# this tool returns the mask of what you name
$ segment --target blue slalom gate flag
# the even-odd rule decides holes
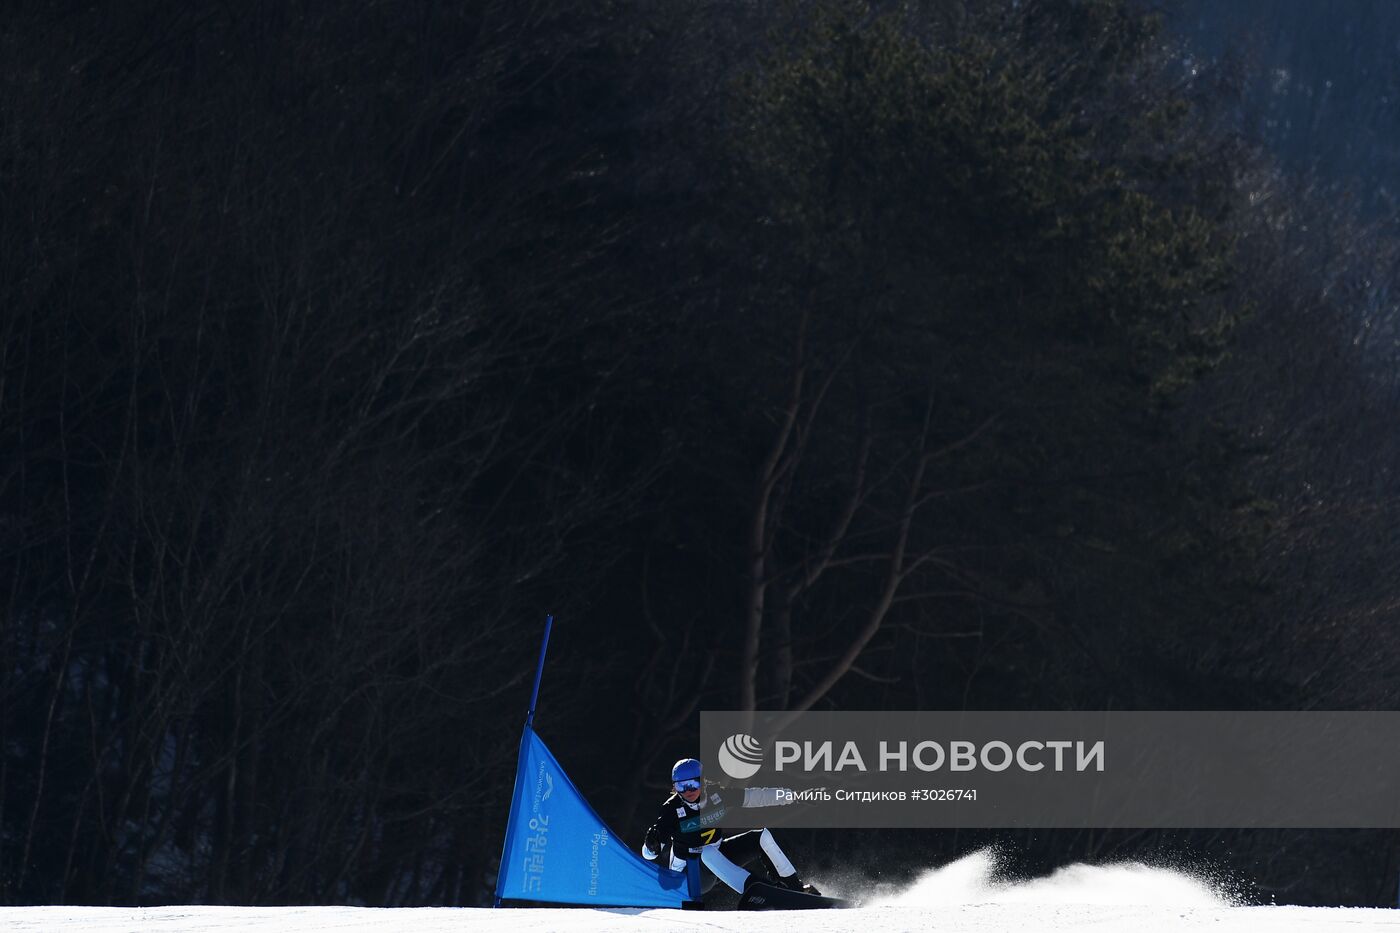
[[[522,737],[513,796],[496,891],[496,898],[588,905],[681,908],[688,898],[687,876],[645,860],[612,833],[579,792],[542,741],[527,724]]]

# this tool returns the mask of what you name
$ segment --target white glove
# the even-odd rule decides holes
[[[641,853],[644,858],[649,861],[653,861],[658,857],[659,853],[652,851],[645,843],[641,849]]]
[[[744,793],[743,807],[764,807],[786,805],[793,803],[792,791],[784,788],[761,787],[763,788],[746,788]]]

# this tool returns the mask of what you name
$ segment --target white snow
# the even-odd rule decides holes
[[[1145,933],[1210,930],[1214,933],[1363,933],[1370,930],[1400,931],[1400,910],[1343,908],[1122,905],[1051,903],[986,903],[919,907],[883,906],[840,911],[754,912],[652,910],[435,908],[389,909],[338,907],[257,908],[188,906],[138,909],[126,908],[32,907],[0,908],[0,925],[9,933],[168,933],[191,930],[200,933],[301,933],[372,930],[416,933],[534,933],[622,931],[626,933],[680,933],[684,931],[751,933],[776,933],[796,929],[809,933],[928,931],[935,933],[1024,933],[1074,931]]]
[[[878,893],[862,900],[869,906],[927,907],[974,904],[1098,905],[1109,906],[1217,908],[1234,904],[1237,898],[1220,890],[1214,883],[1183,872],[1130,863],[1101,866],[1077,864],[1060,869],[1049,877],[1020,881],[1000,879],[997,855],[991,850],[983,850],[921,875],[911,886],[895,891]]]
[[[1078,933],[1166,933],[1170,931],[1210,931],[1214,933],[1363,933],[1374,929],[1400,933],[1400,910],[1238,905],[1209,881],[1182,872],[1136,864],[1068,866],[1047,877],[1022,881],[999,878],[995,854],[981,851],[920,876],[914,883],[898,890],[864,880],[813,878],[829,893],[862,898],[863,906],[850,910],[771,912],[506,908],[502,909],[305,907],[273,908],[185,906],[150,908],[29,907],[0,909],[0,927],[8,933],[245,933],[303,933],[374,930],[416,933],[600,933],[607,930],[628,933],[781,933],[796,929],[809,933],[881,933],[903,931],[942,933]]]

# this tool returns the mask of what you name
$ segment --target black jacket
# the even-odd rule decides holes
[[[672,794],[662,803],[656,819],[647,832],[643,849],[643,856],[654,858],[661,853],[663,846],[671,846],[674,855],[686,859],[695,857],[703,846],[718,842],[724,837],[719,825],[735,807],[752,808],[790,803],[792,798],[777,788],[751,788],[730,791],[722,784],[706,782],[704,792],[694,805],[688,803],[677,794]]]

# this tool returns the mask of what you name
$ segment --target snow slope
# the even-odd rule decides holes
[[[1400,910],[1247,906],[1233,904],[1206,881],[1182,873],[1139,865],[1069,866],[1048,877],[1020,882],[998,880],[993,854],[977,853],[928,873],[903,890],[872,890],[868,883],[819,879],[833,893],[863,897],[862,908],[840,911],[773,912],[565,909],[383,909],[340,907],[253,908],[188,906],[137,909],[66,907],[0,908],[0,928],[9,933],[166,933],[178,931],[276,933],[377,930],[416,933],[549,933],[554,931],[648,933],[724,933],[775,933],[797,929],[807,933],[884,933],[888,931],[936,931],[940,933],[1022,933],[1076,931],[1259,933],[1363,933],[1374,929],[1400,933]]]
[[[445,908],[391,909],[332,907],[270,908],[210,907],[169,907],[142,909],[45,907],[0,908],[0,925],[9,933],[171,933],[182,930],[203,933],[312,933],[316,931],[401,931],[407,933],[551,933],[555,931],[646,933],[681,933],[692,930],[707,933],[775,933],[796,929],[809,933],[932,931],[939,933],[1034,933],[1038,931],[1124,931],[1130,933],[1209,930],[1213,933],[1362,933],[1373,930],[1400,931],[1400,911],[1380,909],[1280,907],[1182,907],[1115,905],[990,903],[921,908],[891,906],[820,912],[686,912],[670,910],[458,909]]]

